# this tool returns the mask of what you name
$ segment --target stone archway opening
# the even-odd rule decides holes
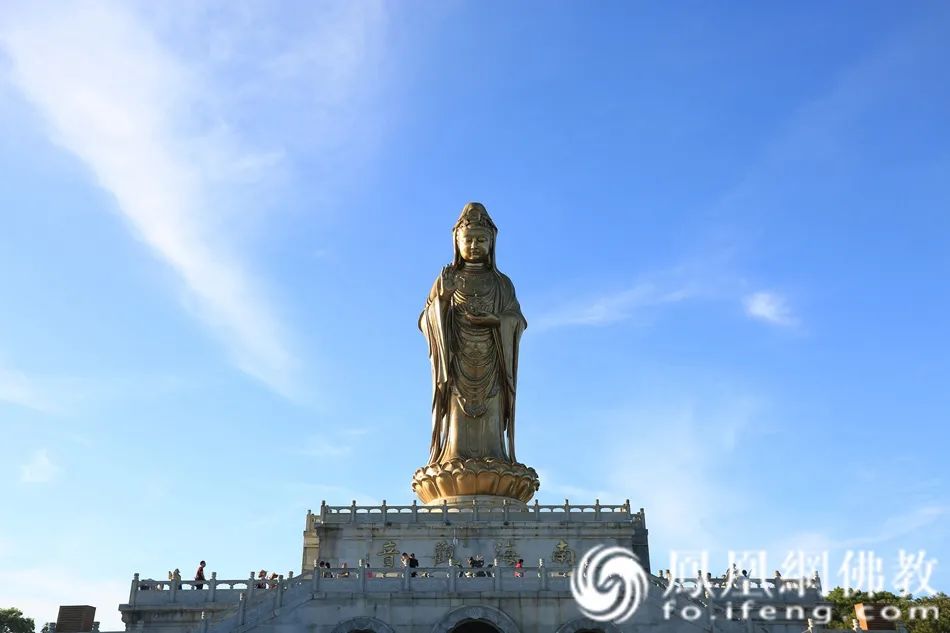
[[[450,633],[501,633],[498,628],[485,621],[470,621],[459,624],[451,630]]]
[[[613,624],[596,622],[587,618],[580,618],[567,623],[558,628],[556,633],[621,633],[619,628]]]
[[[359,617],[344,621],[339,624],[333,629],[332,633],[393,633],[393,629],[386,624],[374,618],[368,617]]]

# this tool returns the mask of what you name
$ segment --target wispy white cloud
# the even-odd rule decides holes
[[[311,101],[299,97],[290,104],[294,111],[308,111],[309,102],[343,100],[358,70],[359,44],[348,43],[348,35],[358,34],[357,42],[373,42],[376,11],[333,11],[323,20],[311,20],[335,36],[323,40],[300,33],[300,41],[310,42],[304,51],[284,42],[284,48],[263,51],[253,70],[270,69],[271,75],[238,85],[216,85],[214,71],[229,75],[221,60],[240,62],[241,37],[255,38],[260,23],[246,10],[235,11],[228,28],[208,33],[186,33],[195,42],[214,40],[201,51],[197,45],[185,46],[158,27],[174,22],[166,15],[146,21],[128,3],[74,3],[9,7],[0,21],[0,44],[9,58],[12,82],[46,121],[50,138],[80,159],[112,197],[131,230],[177,273],[187,291],[186,302],[229,350],[239,368],[284,395],[294,395],[299,366],[288,327],[280,320],[276,306],[237,243],[235,215],[240,192],[283,168],[283,150],[256,151],[228,123],[229,108],[247,97],[247,83],[267,93],[284,94],[276,81],[285,80],[290,91],[306,85]],[[327,108],[316,108],[326,116],[307,131],[319,140],[321,131],[335,129]],[[187,29],[183,24],[219,22],[181,19],[171,29]],[[307,64],[327,76],[300,76]],[[183,54],[200,52],[206,58],[192,58]],[[138,9],[163,13],[146,5]]]
[[[550,467],[542,469],[542,495],[551,503],[550,494],[570,498],[572,502],[591,503],[598,497],[602,503],[621,503],[628,497],[636,507],[646,507],[654,547],[654,567],[666,566],[663,546],[706,549],[729,538],[718,524],[734,510],[736,463],[741,461],[741,447],[749,438],[768,431],[769,426],[765,418],[768,406],[765,400],[742,390],[716,384],[716,394],[702,394],[690,388],[668,388],[657,384],[655,397],[648,401],[601,412],[588,412],[587,428],[597,428],[602,440],[595,453],[581,447],[571,458],[590,464],[596,476],[581,485],[560,480]],[[585,431],[578,429],[576,436],[565,438],[566,443],[582,447],[586,444],[580,439]]]
[[[21,483],[46,483],[52,481],[58,473],[59,469],[50,458],[48,451],[45,449],[39,449],[34,452],[26,463],[21,466],[20,479]]]
[[[295,364],[282,327],[246,271],[246,266],[230,249],[224,236],[209,226],[213,175],[220,167],[214,163],[232,152],[234,165],[243,166],[254,161],[238,147],[221,147],[222,139],[209,136],[209,130],[183,128],[189,107],[200,107],[188,72],[132,14],[118,5],[84,4],[61,5],[48,11],[23,11],[2,24],[2,42],[12,61],[14,82],[47,120],[51,138],[80,158],[93,173],[98,183],[115,197],[118,208],[136,234],[176,271],[190,291],[203,318],[224,338],[242,369],[283,393],[289,390]]]
[[[752,318],[783,327],[795,327],[799,322],[793,313],[785,297],[774,292],[760,291],[746,296],[743,302],[747,315]]]
[[[639,283],[628,289],[594,298],[585,303],[561,307],[537,319],[537,326],[542,329],[574,325],[585,325],[589,326],[606,325],[631,318],[638,312],[661,305],[681,302],[691,297],[690,291],[685,288],[661,288],[650,282]]]
[[[338,438],[334,439],[321,436],[310,436],[302,441],[299,445],[292,449],[292,453],[310,457],[326,458],[341,457],[348,455],[352,452],[353,447],[350,443],[342,441]]]
[[[552,308],[531,320],[535,329],[549,329],[567,326],[603,326],[627,320],[648,320],[658,309],[692,300],[722,295],[725,280],[707,270],[699,269],[689,262],[669,269],[642,274],[626,287],[595,296],[591,296]]]
[[[736,461],[737,438],[741,435],[748,437],[763,427],[762,418],[765,405],[762,400],[749,394],[733,393],[712,399],[683,393],[679,398],[670,393],[669,400],[645,407],[637,407],[616,413],[619,428],[635,428],[639,430],[635,437],[611,437],[610,455],[615,457],[611,480],[617,486],[631,487],[629,482],[637,482],[624,494],[649,510],[649,527],[663,537],[662,542],[682,548],[707,548],[725,536],[716,527],[716,518],[728,511],[734,487],[720,464]],[[656,478],[644,479],[644,473],[654,473]]]
[[[749,282],[733,269],[728,251],[703,253],[685,259],[677,266],[639,275],[625,288],[585,298],[550,309],[532,320],[532,327],[543,330],[569,326],[604,326],[629,320],[639,324],[649,324],[664,310],[681,304],[720,303],[740,303],[748,316],[775,325],[791,328],[798,326],[800,322],[785,297],[775,292],[763,291],[749,292]]]
[[[858,531],[842,537],[839,533],[810,531],[797,533],[783,540],[771,549],[789,551],[798,550],[840,552],[844,550],[871,548],[930,531],[934,525],[950,514],[950,509],[944,503],[928,502],[921,505],[904,509],[895,509],[878,524],[865,531]],[[897,544],[910,549],[916,545],[912,542]]]
[[[52,412],[55,408],[48,395],[37,385],[35,381],[22,372],[13,369],[0,366],[0,403],[7,403],[32,409],[43,412]]]

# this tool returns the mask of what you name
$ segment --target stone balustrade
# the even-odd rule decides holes
[[[445,596],[516,597],[520,594],[556,597],[571,597],[570,580],[575,570],[568,566],[546,565],[544,559],[535,567],[496,566],[484,568],[464,568],[457,565],[395,569],[368,569],[363,567],[320,569],[315,573],[281,576],[275,581],[256,578],[253,572],[245,579],[219,580],[214,572],[205,583],[143,579],[136,573],[132,583],[129,605],[119,605],[122,612],[166,613],[201,612],[192,631],[196,633],[245,633],[282,609],[293,608],[313,600],[324,600],[336,596],[345,601],[371,594],[403,595],[412,594]],[[820,601],[817,579],[747,578],[720,577],[672,578],[661,572],[660,576],[647,576],[651,589],[678,603],[688,602],[706,609],[715,617],[725,616],[725,599],[758,599],[762,602],[796,604]],[[725,589],[733,591],[727,597]],[[203,584],[201,591],[194,587]]]
[[[167,605],[194,606],[212,604],[255,605],[264,601],[279,608],[285,595],[292,593],[311,595],[321,593],[392,593],[415,592],[454,593],[459,594],[493,592],[570,592],[570,578],[575,571],[570,567],[542,565],[522,568],[504,567],[473,568],[450,566],[428,568],[394,569],[334,568],[296,576],[280,577],[275,581],[258,579],[252,574],[249,578],[218,580],[214,572],[206,582],[141,579],[137,573],[132,582],[129,606],[133,608],[159,608]],[[667,594],[676,593],[713,601],[730,596],[766,597],[771,600],[798,599],[804,595],[817,599],[820,592],[813,579],[751,578],[668,578],[650,575],[650,583]],[[195,584],[204,584],[204,589],[196,590]]]
[[[486,591],[534,591],[545,590],[569,592],[569,577],[572,571],[566,568],[528,567],[516,569],[512,567],[482,568],[476,569],[443,566],[436,568],[414,568],[410,570],[342,568],[316,570],[316,574],[308,573],[287,578],[281,577],[276,581],[259,580],[255,578],[218,580],[215,573],[205,583],[145,579],[136,574],[132,582],[129,606],[136,608],[147,608],[168,605],[190,606],[211,603],[224,603],[237,604],[244,600],[253,604],[259,598],[273,597],[300,587],[314,593],[372,593],[431,592],[480,593]],[[194,589],[196,584],[204,584],[203,590]]]
[[[707,598],[714,601],[723,600],[730,600],[738,596],[743,597],[773,600],[798,599],[805,597],[817,600],[821,593],[821,584],[817,576],[812,578],[791,578],[787,579],[777,576],[770,578],[757,578],[738,576],[671,578],[661,572],[660,576],[654,578],[666,593],[684,593],[692,597]]]
[[[571,504],[567,498],[563,504],[543,505],[536,501],[531,506],[503,499],[500,504],[475,501],[470,504],[419,505],[415,500],[411,505],[388,505],[385,500],[379,505],[357,505],[355,499],[349,506],[332,506],[322,502],[318,513],[307,512],[307,529],[312,529],[319,525],[336,524],[384,524],[437,523],[448,524],[454,522],[502,521],[510,523],[533,522],[630,522],[639,528],[645,528],[645,513],[642,507],[639,512],[632,512],[629,500],[619,505],[605,505],[596,500],[594,504]]]

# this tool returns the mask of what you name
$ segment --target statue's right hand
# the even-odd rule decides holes
[[[454,293],[456,289],[455,274],[454,266],[447,266],[442,269],[440,284],[440,289],[442,297],[447,297]]]

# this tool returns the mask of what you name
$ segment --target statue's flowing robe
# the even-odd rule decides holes
[[[492,266],[489,271],[492,281],[492,313],[499,317],[499,327],[473,326],[467,323],[458,323],[461,297],[458,293],[443,299],[442,275],[435,281],[419,321],[420,329],[428,341],[433,380],[431,463],[441,464],[456,458],[483,457],[501,458],[512,463],[516,462],[514,439],[515,435],[515,397],[517,380],[518,350],[521,335],[527,325],[523,316],[510,279]],[[491,385],[474,404],[465,400],[470,387],[459,383],[470,379],[467,375],[460,375],[461,371],[480,369],[466,366],[467,360],[460,355],[463,342],[457,339],[461,336],[472,338],[471,331],[483,327],[475,336],[480,336],[485,330],[490,331],[490,345],[476,348],[493,350],[495,366]],[[456,274],[456,268],[450,265],[443,274]]]

